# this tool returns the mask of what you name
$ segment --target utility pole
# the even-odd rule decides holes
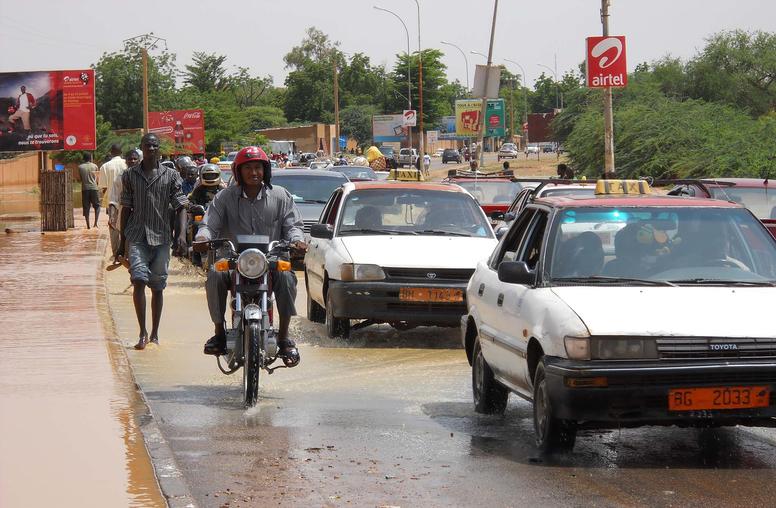
[[[167,46],[166,39],[154,36],[153,31],[149,33],[136,36],[123,41],[124,43],[131,42],[137,42],[140,47],[142,60],[143,90],[142,88],[143,108],[143,134],[148,133],[148,49],[155,49],[159,42],[163,42],[167,51]]]
[[[510,139],[513,143],[514,141],[514,103],[515,83],[515,79],[510,79],[511,86],[510,103],[510,117],[511,121],[510,126]]]
[[[482,100],[481,114],[479,120],[479,139],[478,148],[480,152],[480,167],[484,166],[484,149],[485,117],[487,112],[488,94],[488,86],[491,64],[492,66],[492,59],[494,39],[497,14],[498,0],[494,0],[494,7],[492,25],[490,37],[489,50],[487,59],[486,72],[484,82],[484,88]]]
[[[604,135],[605,151],[604,170],[605,174],[611,174],[615,171],[614,148],[613,121],[612,98],[612,91],[610,86],[604,89],[604,102],[603,106],[604,116]],[[610,0],[602,0],[602,5],[600,13],[603,31],[602,36],[609,36],[609,12]]]
[[[426,153],[426,142],[424,130],[423,109],[423,70],[422,61],[421,38],[420,4],[418,0],[415,0],[418,12],[418,46],[419,68],[418,76],[419,98],[419,151],[419,158],[422,158],[422,155]]]
[[[338,72],[336,54],[333,54],[333,75],[334,97],[335,132],[336,144],[337,150],[341,149],[340,148],[340,133],[339,110],[339,101],[338,94],[339,96],[338,83]]]

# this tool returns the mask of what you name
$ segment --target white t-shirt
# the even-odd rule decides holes
[[[29,112],[29,100],[27,94],[28,93],[22,93],[19,97],[19,111],[25,112]]]
[[[427,154],[425,154],[423,158],[424,164],[429,165],[431,164],[431,157]]]
[[[100,167],[99,183],[99,187],[103,189],[107,189],[107,194],[108,204],[118,204],[120,199],[121,191],[121,181],[120,176],[127,168],[125,160],[120,156],[115,156]]]

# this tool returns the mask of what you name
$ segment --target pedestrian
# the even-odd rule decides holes
[[[427,152],[425,152],[423,158],[423,163],[425,176],[429,176],[429,172],[431,163],[431,158]]]
[[[290,193],[285,188],[271,185],[271,165],[267,156],[260,147],[250,146],[239,151],[233,162],[233,175],[237,183],[218,193],[210,204],[195,238],[194,251],[207,252],[209,240],[224,237],[234,239],[239,235],[267,235],[270,241],[288,241],[295,252],[303,252],[308,249],[304,239],[302,217]],[[296,315],[295,301],[297,290],[297,280],[294,271],[283,272],[275,270],[271,272],[272,285],[279,316],[278,344],[280,356],[288,368],[299,364],[299,354],[294,341],[289,338],[289,325],[292,316]],[[230,272],[219,272],[212,268],[208,272],[206,288],[208,306],[215,333],[204,345],[204,354],[220,355],[226,352],[226,334],[225,325],[226,297],[233,278]]]
[[[124,154],[125,168],[117,172],[117,176],[113,179],[113,184],[108,193],[108,209],[110,239],[113,261],[113,265],[108,267],[109,270],[117,268],[122,263],[119,258],[120,236],[120,216],[121,206],[120,201],[122,190],[122,180],[121,176],[127,168],[131,168],[139,163],[141,159],[141,153],[136,149],[131,149]],[[101,172],[100,182],[102,185],[102,167]]]
[[[99,184],[102,194],[101,198],[104,205],[107,209],[110,217],[110,202],[118,203],[120,199],[120,194],[114,194],[113,190],[116,180],[120,180],[120,176],[128,167],[126,162],[122,157],[122,146],[118,143],[113,143],[110,148],[110,151],[106,161],[100,166],[99,173]],[[117,215],[114,222],[118,223],[118,217]]]
[[[87,229],[90,229],[89,218],[91,208],[94,207],[94,227],[97,228],[100,208],[100,201],[97,181],[99,168],[92,161],[92,156],[91,152],[84,152],[83,163],[78,166],[82,187],[81,189],[83,213],[85,220]]]
[[[133,301],[140,332],[135,349],[143,350],[149,341],[158,344],[159,340],[158,332],[163,308],[163,291],[166,286],[172,236],[172,230],[169,218],[170,207],[176,211],[178,226],[177,246],[179,250],[186,251],[186,206],[188,202],[181,190],[181,178],[176,170],[161,164],[159,158],[159,139],[154,133],[144,134],[141,143],[143,161],[122,174],[120,253],[129,259],[130,280],[133,286]],[[146,328],[146,285],[151,289],[152,327],[150,337]]]

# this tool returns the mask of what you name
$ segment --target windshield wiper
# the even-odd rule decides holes
[[[390,235],[416,235],[417,233],[413,231],[401,230],[378,229],[359,228],[355,229],[340,230],[340,235],[345,235],[350,233],[361,234],[367,234]]]
[[[433,229],[428,229],[426,230],[418,231],[419,234],[443,235],[460,236],[465,237],[469,237],[473,235],[467,233],[453,232],[445,230]]]
[[[625,283],[641,284],[656,286],[676,286],[675,281],[656,280],[648,279],[621,277],[605,276],[600,276],[578,277],[567,277],[553,278],[552,281],[557,282],[581,282],[579,283],[598,282]]]
[[[671,283],[678,284],[697,284],[701,285],[705,284],[720,285],[752,286],[761,287],[772,287],[776,286],[776,281],[770,281],[766,280],[762,281],[752,281],[730,280],[723,279],[701,278],[693,278],[689,279],[670,280]]]

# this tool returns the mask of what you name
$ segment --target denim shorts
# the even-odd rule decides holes
[[[131,282],[143,282],[153,290],[165,290],[168,273],[168,267],[171,253],[170,244],[154,246],[150,246],[145,242],[128,242],[128,258],[130,265],[130,278]]]

